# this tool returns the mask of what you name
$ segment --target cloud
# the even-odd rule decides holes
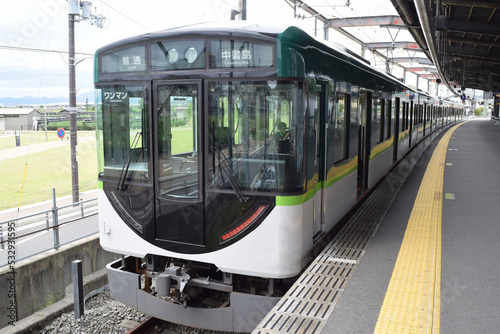
[[[202,22],[215,21],[225,21],[229,19],[231,10],[237,8],[239,0],[185,0],[181,1],[167,0],[148,0],[140,2],[136,0],[93,0],[92,9],[96,8],[98,13],[107,16],[107,21],[102,30],[87,22],[76,22],[75,27],[75,48],[77,52],[93,54],[99,47],[133,35]],[[63,0],[23,0],[21,1],[3,1],[0,7],[0,46],[35,48],[68,51],[68,21],[67,2]],[[42,91],[46,96],[61,97],[62,89],[68,85],[68,76],[67,53],[40,53],[0,49],[0,97],[20,97],[27,93]],[[309,27],[309,31],[313,33],[314,20],[293,20],[293,9],[283,0],[252,0],[247,3],[248,19],[253,20],[273,22],[281,21]],[[82,91],[93,90],[93,60],[82,61],[76,68],[77,74],[77,87]]]
[[[4,45],[9,45],[14,47],[19,46],[40,47],[45,46],[52,30],[56,34],[60,33],[62,29],[51,29],[57,27],[60,19],[64,17],[65,10],[64,2],[53,0],[42,0],[36,1],[30,0],[22,1],[8,2],[3,10],[2,18],[0,26],[4,32],[0,38],[0,42]]]

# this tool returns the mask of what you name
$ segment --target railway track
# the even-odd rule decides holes
[[[172,323],[159,319],[152,317],[148,317],[143,321],[136,326],[130,329],[126,334],[230,334],[225,332],[202,329],[185,326]]]
[[[139,334],[160,333],[166,333],[162,331],[164,324],[165,326],[165,321],[153,317],[149,317],[144,320],[144,321],[140,323],[136,326],[128,331],[127,334]],[[172,334],[174,332],[168,331]]]

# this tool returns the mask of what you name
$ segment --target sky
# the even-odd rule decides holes
[[[0,5],[0,97],[21,97],[25,96],[46,97],[68,97],[68,74],[67,53],[57,52],[23,51],[22,48],[58,51],[68,51],[68,11],[67,0],[23,0],[19,1],[3,1]],[[93,91],[93,55],[99,47],[127,37],[194,23],[229,20],[231,9],[238,9],[238,0],[92,0],[93,13],[105,16],[106,20],[102,28],[85,21],[75,23],[75,46],[78,64],[76,68],[77,84],[77,95]],[[306,18],[294,18],[294,10],[286,0],[247,0],[247,20],[266,22],[278,22],[287,25],[297,25],[314,36],[315,19],[302,12]],[[310,0],[305,3],[318,4],[331,17],[350,17],[360,15],[380,15],[397,14],[389,0],[384,0],[384,4],[371,0],[350,0],[351,6],[346,8],[344,0]],[[365,40],[374,40],[382,31],[372,28],[366,30],[358,29],[357,33]],[[340,37],[330,35],[330,40],[334,39],[343,44],[349,43]],[[322,31],[317,34],[322,37]]]

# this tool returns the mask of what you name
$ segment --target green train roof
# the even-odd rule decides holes
[[[294,67],[298,66],[297,59],[292,59],[297,52],[303,59],[304,72],[303,75],[310,76],[330,78],[345,81],[368,88],[380,89],[382,87],[392,91],[413,90],[395,78],[373,67],[365,60],[343,47],[327,41],[320,41],[312,37],[298,27],[289,27],[278,36],[280,54],[278,54],[278,76],[286,77],[289,76],[298,76],[300,71]]]

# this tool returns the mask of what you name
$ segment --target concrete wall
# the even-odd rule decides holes
[[[106,264],[121,256],[104,251],[99,244],[98,233],[67,245],[62,246],[57,250],[48,251],[15,264],[15,279],[12,279],[12,271],[7,267],[0,269],[0,318],[0,328],[7,326],[10,320],[9,316],[13,299],[8,292],[13,290],[11,286],[15,284],[17,313],[18,321],[64,298],[66,287],[72,283],[72,260],[82,260],[83,275],[89,275],[105,267]]]

